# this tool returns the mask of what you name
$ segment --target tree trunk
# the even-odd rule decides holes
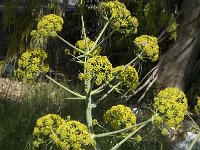
[[[178,38],[177,40],[170,49],[167,53],[162,56],[159,63],[159,67],[157,83],[161,85],[163,87],[176,87],[184,91],[186,91],[190,85],[191,81],[192,74],[192,70],[194,69],[195,62],[198,56],[200,51],[199,42],[199,37],[200,29],[199,31],[200,23],[200,0],[184,0],[182,8],[183,13],[182,16],[182,21],[180,24],[178,31]]]

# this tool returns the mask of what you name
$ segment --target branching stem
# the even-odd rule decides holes
[[[129,127],[122,129],[111,132],[104,133],[95,135],[94,138],[99,138],[109,136],[111,135],[120,133],[131,129],[135,127],[140,126],[145,124],[145,125],[150,122],[152,122],[152,118],[154,117],[150,118],[149,120],[143,122]]]
[[[145,126],[147,125],[147,123],[142,125],[133,132],[131,133],[127,136],[121,141],[118,143],[112,148],[109,150],[116,150],[117,149],[130,138],[135,134],[141,129]]]
[[[94,44],[90,50],[89,52],[91,55],[94,51],[96,47],[96,46],[103,34],[106,30],[106,29],[108,26],[110,22],[110,20],[108,20],[105,25],[104,27],[97,38]]]
[[[85,54],[85,51],[82,50],[76,47],[64,39],[58,35],[57,36],[57,37],[69,46],[79,52],[83,54]]]
[[[47,78],[56,84],[60,87],[64,89],[70,93],[80,98],[81,98],[85,99],[86,97],[78,93],[73,91],[62,85],[47,75],[45,75]]]

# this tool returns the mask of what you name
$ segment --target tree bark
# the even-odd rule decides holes
[[[177,40],[167,52],[162,56],[159,62],[159,66],[157,83],[161,85],[163,87],[175,87],[185,91],[189,88],[191,81],[192,75],[192,71],[194,68],[195,62],[200,52],[199,42],[200,24],[200,0],[184,0],[183,2],[182,9],[183,13],[182,16],[182,20],[179,27],[178,32],[178,38]]]

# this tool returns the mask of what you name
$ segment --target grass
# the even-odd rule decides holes
[[[68,100],[68,98],[73,96],[53,83],[47,82],[48,83],[37,85],[39,84],[34,84],[30,86],[26,85],[22,87],[22,92],[21,96],[14,100],[6,98],[7,97],[0,98],[0,150],[31,150],[30,145],[33,129],[38,118],[47,114],[52,113],[57,114],[66,119],[69,114],[72,120],[77,120],[83,123],[86,123],[85,116],[86,105],[85,101],[81,100]],[[118,149],[121,150],[138,149],[147,150],[159,150],[163,145],[163,150],[170,149],[169,143],[162,145],[159,137],[153,138],[149,141],[144,136],[144,141],[139,144],[135,144],[132,142],[128,142]],[[116,101],[118,94],[112,94],[95,109],[93,117],[97,119],[103,125],[102,117],[104,112],[103,110],[107,110],[113,105],[117,103],[124,103],[121,101]],[[109,149],[123,138],[117,137],[107,137],[98,139],[98,146],[103,150]],[[81,84],[73,85],[64,84],[68,81],[62,81],[64,85],[71,89],[73,89],[80,93],[84,92],[80,89],[84,89]],[[147,128],[141,132],[151,136],[157,134]],[[95,127],[95,133],[101,133],[106,131]],[[5,92],[9,92],[6,89]]]
[[[0,97],[0,150],[21,150],[25,149],[27,143],[31,137],[33,129],[35,125],[36,120],[40,117],[47,114],[52,113],[58,114],[66,119],[69,114],[73,120],[78,120],[85,123],[85,101],[66,100],[71,96],[67,92],[53,84],[54,83],[49,82],[49,83],[38,86],[31,87],[27,86],[23,90],[23,94],[18,98],[14,100],[8,99],[4,97],[2,100]],[[76,88],[76,90],[79,90],[79,86],[71,88]]]

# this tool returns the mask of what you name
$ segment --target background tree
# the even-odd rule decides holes
[[[200,1],[196,0],[192,2],[188,0],[184,0],[183,3],[181,10],[182,14],[179,20],[180,20],[180,25],[178,28],[178,36],[177,41],[173,44],[172,44],[170,49],[164,54],[160,60],[158,78],[157,82],[162,84],[163,86],[168,87],[176,87],[186,91],[188,90],[191,84],[192,75],[195,64],[199,55],[199,27],[200,23],[199,19],[200,13]]]
[[[60,7],[58,7],[59,3],[55,0],[51,1],[43,0],[25,0],[27,1],[21,0],[5,0],[3,3],[3,11],[2,22],[3,30],[7,37],[7,42],[9,43],[7,49],[4,50],[6,54],[6,59],[5,57],[4,62],[8,63],[11,62],[15,62],[17,57],[18,57],[18,54],[24,51],[30,41],[29,37],[30,33],[36,25],[37,20],[44,15],[53,12],[56,14],[61,14],[61,11],[62,12]]]
[[[139,19],[140,26],[139,27],[139,32],[142,33],[151,34],[157,36],[159,40],[159,44],[161,51],[161,57],[158,63],[158,72],[153,76],[157,78],[157,83],[159,84],[158,88],[169,87],[176,87],[185,91],[185,92],[189,92],[189,97],[195,98],[199,93],[199,63],[199,24],[199,8],[199,1],[193,1],[192,3],[188,0],[179,0],[161,1],[153,0],[147,1],[143,0],[141,1],[130,1],[124,3],[129,5],[128,8],[136,11],[136,15]],[[155,64],[149,64],[143,64],[144,70],[150,70]],[[148,85],[151,85],[152,80],[150,80],[149,84],[146,84],[148,90]],[[173,24],[175,20],[178,24]],[[174,38],[175,42],[171,40],[169,40]],[[172,27],[175,30],[171,30]],[[132,2],[132,6],[130,4]]]

